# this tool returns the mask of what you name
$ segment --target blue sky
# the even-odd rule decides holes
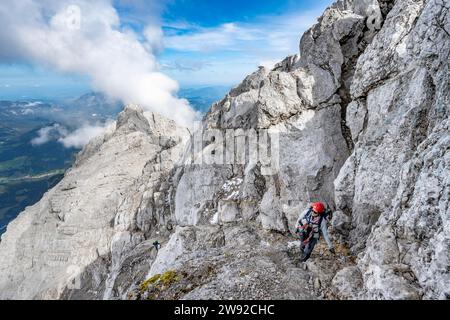
[[[75,74],[59,73],[53,70],[36,65],[21,63],[14,63],[12,64],[0,64],[0,100],[56,100],[76,97],[90,91],[89,81],[87,77]]]
[[[138,39],[144,39],[146,26],[150,24],[156,26],[163,31],[162,44],[152,46],[159,70],[178,82],[181,87],[188,87],[218,85],[235,85],[260,65],[270,65],[288,55],[297,53],[300,36],[316,19],[332,1],[328,0],[245,0],[158,0],[115,0],[113,4],[121,22],[118,28],[133,31]],[[90,90],[90,78],[82,74],[58,72],[47,64],[10,57],[0,61],[0,99],[10,99],[14,97],[31,98],[44,98],[74,96]]]

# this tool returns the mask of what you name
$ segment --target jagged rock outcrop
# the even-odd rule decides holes
[[[0,255],[7,258],[0,262],[0,298],[191,299],[318,299],[447,299],[450,287],[449,178],[449,28],[448,3],[440,0],[339,0],[327,9],[317,23],[300,40],[300,54],[288,57],[271,70],[261,67],[212,107],[187,141],[187,131],[154,114],[145,114],[136,107],[128,107],[118,118],[116,128],[90,143],[81,153],[75,166],[57,187],[44,196],[40,203],[21,214],[9,227],[0,244]],[[321,242],[307,264],[299,263],[298,245],[293,230],[296,217],[309,203],[317,200],[326,201],[335,211],[331,230],[337,251],[337,256],[332,256]],[[49,235],[65,241],[66,258],[46,256],[51,251]],[[77,287],[70,284],[70,266],[77,267]],[[154,245],[154,240],[162,243],[159,251]]]

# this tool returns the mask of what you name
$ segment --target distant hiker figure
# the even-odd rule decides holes
[[[325,208],[324,204],[320,202],[316,202],[309,208],[300,214],[296,226],[296,231],[299,235],[301,243],[301,261],[306,262],[310,257],[312,252],[320,237],[320,234],[322,234],[329,248],[330,252],[335,253],[335,251],[327,230],[327,219],[331,214],[331,210]]]
[[[154,241],[153,243],[153,247],[156,249],[157,253],[161,247],[161,245],[158,241]]]

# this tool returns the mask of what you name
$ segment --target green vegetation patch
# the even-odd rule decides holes
[[[148,279],[141,284],[140,287],[141,294],[147,291],[149,292],[149,299],[154,299],[158,297],[161,293],[169,289],[173,285],[177,283],[180,279],[176,271],[170,270],[162,274],[158,274]]]
[[[172,285],[178,282],[180,278],[178,276],[176,272],[172,270],[170,270],[162,274],[158,274],[143,282],[140,286],[141,292],[144,292],[150,289],[155,289],[159,291],[166,289]]]
[[[208,283],[216,276],[217,266],[208,262],[196,269],[188,268],[175,271],[174,270],[170,270],[162,274],[158,274],[142,282],[139,287],[134,290],[128,295],[128,299],[167,300],[177,300],[179,299],[196,288]]]
[[[154,285],[160,280],[161,276],[162,275],[158,274],[148,279],[141,284],[140,287],[141,292],[143,292],[147,290],[148,289],[150,285]]]

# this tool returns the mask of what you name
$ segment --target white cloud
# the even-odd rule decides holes
[[[42,103],[41,101],[32,101],[34,102],[29,102],[24,105],[25,108],[32,108],[36,107],[43,104]]]
[[[24,109],[22,112],[23,115],[26,115],[35,114],[35,110],[31,109]]]
[[[234,23],[227,23],[215,28],[201,28],[185,34],[167,36],[164,40],[164,45],[168,48],[183,51],[208,51],[219,50],[226,47],[229,50],[239,50],[239,48],[233,46],[240,41],[256,41],[261,35],[259,30],[241,27]]]
[[[54,125],[42,128],[38,131],[38,136],[30,141],[33,146],[39,146],[47,143],[53,140],[57,140],[58,139],[62,136],[66,136],[68,133],[67,129],[59,124],[54,124]]]
[[[58,142],[62,143],[66,148],[81,148],[85,146],[91,139],[100,135],[104,132],[108,124],[100,125],[91,125],[87,124],[79,128],[73,132],[66,135],[58,139]]]
[[[233,22],[215,27],[203,27],[176,21],[165,25],[164,46],[171,49],[170,60],[162,64],[162,70],[176,79],[185,86],[199,85],[203,86],[218,85],[235,85],[243,80],[245,76],[255,71],[261,65],[271,67],[289,55],[298,54],[300,39],[303,33],[315,23],[323,11],[325,4],[322,0],[317,8],[311,11],[292,12],[285,15],[261,17],[250,23],[238,22]],[[190,61],[201,61],[201,68],[183,68],[185,63],[177,65],[176,61]]]
[[[31,144],[34,146],[37,146],[42,145],[50,141],[50,131],[54,128],[52,127],[47,127],[40,129],[38,132],[38,137],[35,138],[31,140]]]
[[[145,34],[148,40],[142,44],[132,31],[121,29],[120,19],[110,1],[104,0],[93,1],[83,0],[1,0],[0,5],[0,20],[2,24],[0,31],[0,60],[20,59],[49,66],[64,72],[87,75],[90,77],[93,89],[103,92],[113,98],[119,99],[126,103],[136,103],[151,111],[157,112],[185,125],[190,124],[197,116],[186,100],[175,98],[179,85],[167,76],[159,72],[152,50],[156,50],[160,41],[157,27],[147,27]]]
[[[71,132],[67,128],[60,124],[56,124],[42,128],[38,132],[38,136],[30,141],[33,146],[39,146],[47,143],[53,141],[57,141],[63,145],[67,148],[81,148],[85,146],[91,139],[102,134],[106,129],[112,122],[105,122],[107,123],[87,124],[87,123],[83,125],[79,128]]]
[[[165,36],[164,41],[165,47],[180,51],[203,52],[219,51],[224,50],[263,54],[274,53],[286,55],[297,53],[300,37],[305,30],[313,25],[322,12],[323,7],[313,11],[304,11],[281,16],[265,17],[254,23],[246,23],[232,22],[221,25],[217,27],[209,28],[196,27],[191,25],[184,26],[180,23],[178,28],[178,33],[173,34],[173,30]]]
[[[160,26],[148,25],[144,30],[144,35],[148,45],[153,51],[161,52],[163,49],[163,32]]]
[[[208,65],[204,63],[204,62],[192,59],[180,59],[182,60],[178,60],[167,62],[165,62],[160,65],[161,68],[165,70],[169,70],[188,71],[186,72],[194,71],[198,71]]]

